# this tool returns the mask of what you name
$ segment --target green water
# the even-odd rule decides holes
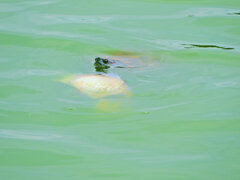
[[[56,0],[17,0],[5,1],[1,0],[0,5],[0,180],[113,180],[117,179],[176,180],[240,180],[240,162],[240,110],[240,0],[235,0],[124,0],[120,1],[96,0],[89,1],[77,0],[60,1]],[[115,112],[97,112],[95,106],[98,100],[90,98],[71,87],[58,81],[59,78],[68,74],[85,74],[94,73],[93,61],[96,56],[104,55],[108,56],[117,51],[133,52],[147,58],[146,63],[152,66],[139,68],[111,70],[126,82],[133,94],[129,99],[121,96],[106,98],[110,101],[123,103],[124,107]]]

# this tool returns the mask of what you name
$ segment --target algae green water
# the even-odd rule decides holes
[[[166,180],[236,180],[240,179],[240,110],[240,0],[124,0],[120,1],[46,0],[12,0],[10,1],[0,1],[0,180],[107,180],[159,179]],[[109,56],[118,52],[132,52],[147,57],[141,68],[119,69],[111,70],[121,77],[131,90],[133,96],[129,97],[115,96],[100,100],[90,98],[58,80],[62,77],[71,74],[94,74],[93,61],[96,56],[104,55]],[[117,111],[111,111],[114,107],[109,101],[121,104]],[[110,111],[104,112],[95,109],[102,106]],[[145,67],[146,63],[152,66]]]

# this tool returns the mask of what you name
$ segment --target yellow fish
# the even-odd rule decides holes
[[[81,92],[93,98],[99,98],[107,96],[121,94],[130,95],[130,92],[127,85],[118,77],[110,76],[102,74],[90,74],[88,75],[83,75],[73,76],[63,79],[62,81],[67,83],[71,85],[77,89]]]

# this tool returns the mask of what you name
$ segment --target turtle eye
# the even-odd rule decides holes
[[[103,59],[104,64],[105,63],[108,63],[108,60],[107,59]]]

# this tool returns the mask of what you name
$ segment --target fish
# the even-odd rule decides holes
[[[100,98],[108,96],[122,94],[127,96],[131,95],[130,91],[128,87],[122,79],[116,75],[117,76],[112,75],[102,74],[88,74],[84,75],[81,75],[71,76],[63,79],[62,81],[76,88],[76,89],[92,98]]]

